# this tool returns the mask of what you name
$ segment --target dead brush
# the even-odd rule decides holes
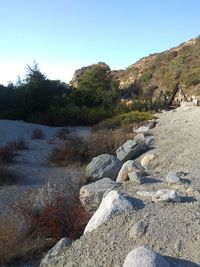
[[[117,148],[123,144],[128,139],[133,138],[122,129],[108,130],[110,129],[102,129],[104,130],[99,130],[92,133],[88,138],[84,139],[77,136],[72,137],[68,139],[66,143],[58,146],[54,147],[49,156],[48,160],[50,163],[54,163],[60,165],[64,165],[66,166],[73,163],[78,163],[82,164],[87,163],[94,157],[106,153],[115,155]]]
[[[16,139],[18,140],[11,141],[7,143],[7,146],[14,150],[25,150],[29,148],[29,144],[24,140],[26,139],[21,138],[20,139]]]
[[[49,249],[56,241],[41,239],[40,238],[34,239],[28,235],[29,233],[27,225],[24,221],[23,223],[20,217],[14,216],[7,216],[0,219],[0,266],[5,266],[8,264],[31,260],[36,257],[41,257],[46,249]]]
[[[43,139],[44,137],[45,136],[43,131],[41,131],[43,130],[39,128],[35,128],[32,133],[31,138],[34,139]]]
[[[5,185],[9,185],[17,183],[19,178],[17,172],[16,174],[13,170],[9,169],[6,165],[0,163],[0,186]]]
[[[0,147],[0,162],[6,164],[11,163],[13,162],[16,155],[16,150],[12,148],[14,147],[7,145]]]

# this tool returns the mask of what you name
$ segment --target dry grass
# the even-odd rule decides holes
[[[40,139],[44,138],[44,134],[42,130],[43,129],[37,128],[35,128],[32,133],[31,138],[34,139]]]
[[[14,149],[10,146],[9,145],[5,145],[5,146],[0,147],[0,162],[6,164],[11,163],[13,162],[16,155],[16,153],[15,149]]]
[[[73,137],[69,137],[65,144],[54,147],[49,157],[49,162],[58,164],[59,165],[68,165],[77,162],[82,164],[87,163],[94,157],[106,153],[115,155],[116,149],[124,143],[128,139],[133,137],[133,135],[127,134],[127,130],[121,128],[119,129],[111,130],[108,129],[98,130],[94,132],[86,139],[81,138],[77,136]]]
[[[0,186],[5,185],[9,185],[14,184],[18,182],[18,178],[19,178],[17,174],[12,170],[10,169],[5,165],[0,163]]]
[[[7,143],[7,145],[10,149],[15,150],[25,150],[29,148],[29,144],[22,138],[15,140]]]
[[[24,222],[21,222],[20,218],[14,217],[10,218],[6,217],[1,219],[0,224],[0,267],[10,263],[15,263],[22,260],[27,261],[32,259],[36,257],[41,257],[44,251],[52,246],[53,244],[52,240],[47,240],[40,238],[35,239],[31,238],[28,234],[28,230]]]

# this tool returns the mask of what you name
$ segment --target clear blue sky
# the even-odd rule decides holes
[[[113,69],[125,68],[133,63],[142,57],[155,52],[159,52],[168,49],[192,38],[200,34],[200,21],[199,17],[200,7],[200,0],[0,0],[0,32],[1,36],[0,45],[0,82],[5,84],[9,81],[15,82],[17,75],[24,76],[25,70],[25,64],[31,65],[34,59],[38,62],[41,70],[51,79],[60,79],[67,82],[72,78],[73,73],[77,68],[101,61],[106,62]]]

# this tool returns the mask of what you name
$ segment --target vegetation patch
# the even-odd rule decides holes
[[[40,139],[44,138],[44,134],[42,130],[43,129],[37,128],[35,128],[32,133],[31,138],[34,139]]]

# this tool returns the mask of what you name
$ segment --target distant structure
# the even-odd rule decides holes
[[[189,97],[185,94],[183,89],[181,85],[178,83],[176,85],[172,94],[169,98],[167,102],[167,107],[170,108],[176,108],[182,106],[180,107],[195,106],[199,106],[199,101],[195,96]]]

